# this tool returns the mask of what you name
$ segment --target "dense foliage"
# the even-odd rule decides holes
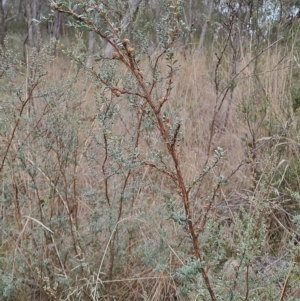
[[[0,300],[299,300],[299,208],[299,122],[300,92],[298,87],[300,61],[298,51],[300,4],[296,1],[194,1],[166,0],[48,1],[33,0],[7,1],[1,0],[0,5],[0,177],[1,181],[0,208]]]

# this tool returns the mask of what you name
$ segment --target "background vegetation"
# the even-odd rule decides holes
[[[299,82],[299,31],[300,3],[296,1],[227,1],[133,0],[81,1],[1,0],[0,5],[0,153],[1,205],[0,234],[0,299],[5,300],[299,300],[299,244],[300,210],[299,118],[300,97]]]

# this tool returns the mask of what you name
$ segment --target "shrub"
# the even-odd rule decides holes
[[[64,1],[52,3],[52,10],[69,15],[69,24],[77,33],[74,45],[55,44],[62,53],[58,58],[52,56],[48,46],[41,47],[40,52],[32,48],[25,66],[9,51],[1,50],[0,72],[1,90],[0,135],[3,142],[0,147],[0,165],[2,185],[1,202],[0,295],[3,300],[251,300],[282,300],[283,296],[296,297],[298,251],[297,238],[298,216],[280,202],[284,188],[279,187],[288,177],[279,164],[282,158],[281,140],[269,139],[267,145],[261,142],[268,130],[282,129],[269,110],[266,102],[252,101],[257,82],[251,82],[253,90],[241,101],[237,98],[238,105],[231,114],[240,127],[230,122],[225,99],[216,87],[224,86],[224,93],[238,91],[244,83],[234,80],[225,65],[220,83],[216,77],[201,86],[201,94],[215,102],[209,105],[199,96],[197,83],[185,81],[177,75],[185,70],[187,79],[196,64],[197,57],[190,56],[194,64],[187,64],[177,52],[176,42],[191,32],[182,21],[183,7],[181,1],[160,1],[160,21],[156,27],[159,46],[153,51],[149,51],[149,40],[143,35],[148,25],[141,19],[146,10],[136,11],[134,26],[123,26],[112,0],[107,6],[77,2],[71,5]],[[86,64],[88,54],[82,31],[92,31],[111,47],[97,50],[92,67]],[[289,191],[296,205],[299,199],[292,186]],[[246,132],[244,143],[235,138]],[[218,58],[216,70],[221,67],[222,59]]]

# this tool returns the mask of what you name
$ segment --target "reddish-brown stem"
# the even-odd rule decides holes
[[[17,120],[13,129],[5,150],[0,167],[0,171],[2,171],[3,168],[6,160],[7,158],[8,152],[12,144],[12,142],[15,136],[16,131],[21,120],[21,117],[28,102],[32,99],[32,95],[33,91],[35,88],[39,83],[40,82],[36,82],[31,89],[30,88],[29,94],[26,100],[22,101],[22,103],[19,114]]]
[[[122,94],[131,94],[144,98],[155,116],[157,127],[161,136],[167,147],[167,150],[172,159],[176,171],[172,177],[175,181],[181,192],[182,201],[184,206],[186,221],[191,238],[194,251],[194,255],[196,259],[201,260],[201,254],[198,239],[192,219],[189,198],[189,192],[185,184],[184,179],[180,165],[176,145],[176,141],[179,130],[179,126],[178,126],[172,139],[170,141],[169,130],[164,123],[163,118],[160,112],[162,106],[167,100],[170,94],[172,81],[174,74],[172,67],[168,77],[168,88],[160,104],[156,104],[151,95],[156,83],[154,78],[149,88],[141,75],[138,67],[134,62],[131,54],[133,50],[129,50],[127,43],[123,42],[124,49],[119,47],[115,41],[111,39],[97,28],[95,26],[91,20],[79,16],[71,10],[63,10],[55,4],[53,8],[59,11],[72,16],[78,21],[83,23],[104,39],[114,48],[118,55],[118,59],[122,62],[131,73],[142,91],[142,93],[136,92],[130,92],[117,87],[112,87],[91,68],[86,68],[82,62],[75,58],[86,70],[94,75],[101,83],[110,88],[113,93],[117,91]],[[173,44],[176,38],[177,30],[175,27],[173,33],[170,35],[168,44],[165,49],[157,58],[152,72],[155,74],[159,61],[166,52]],[[202,276],[210,295],[212,301],[217,301],[213,291],[205,269],[202,269]],[[120,220],[122,213],[123,197],[131,172],[129,171],[124,182],[119,203],[119,208],[118,221]],[[111,252],[110,277],[112,277],[114,250],[113,243],[114,245],[115,233],[111,245]],[[113,28],[110,21],[102,11],[98,11],[99,15]],[[141,124],[141,118],[138,124],[138,133],[135,145],[137,148],[139,139],[139,132]],[[170,58],[171,63],[169,64],[172,66],[172,58]]]

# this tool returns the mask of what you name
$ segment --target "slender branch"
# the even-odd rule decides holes
[[[11,146],[16,133],[16,131],[21,120],[21,117],[25,108],[28,103],[32,98],[32,95],[34,90],[37,86],[39,84],[38,80],[37,82],[35,82],[31,89],[30,88],[29,94],[26,100],[22,101],[22,103],[19,114],[17,120],[13,129],[10,137],[7,143],[7,144],[2,160],[0,167],[0,171],[2,171],[3,168],[6,160],[7,158],[8,152]]]

